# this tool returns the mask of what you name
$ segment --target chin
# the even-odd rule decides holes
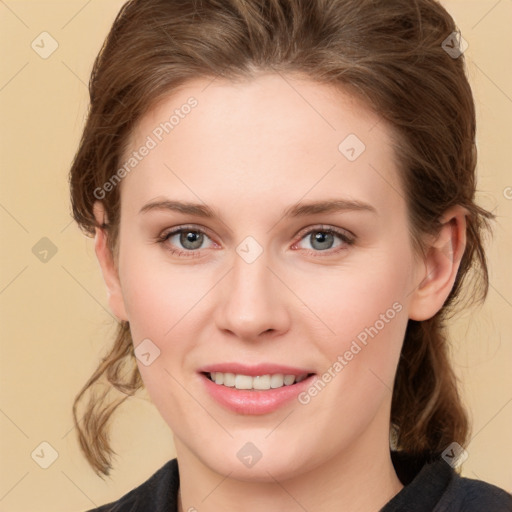
[[[236,442],[229,446],[219,447],[216,453],[209,452],[203,454],[198,451],[198,457],[202,463],[218,474],[227,475],[232,479],[248,482],[275,483],[276,480],[280,482],[300,475],[310,470],[320,463],[315,456],[308,457],[303,446],[297,445],[290,446],[290,450],[283,450],[283,447],[276,444],[268,443],[260,450],[250,443],[243,443],[240,448]],[[227,453],[233,453],[232,457],[227,457]],[[301,446],[299,451],[296,447]]]

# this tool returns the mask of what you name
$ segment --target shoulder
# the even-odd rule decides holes
[[[484,510],[495,512],[512,512],[512,495],[500,488],[491,484],[478,480],[462,477],[455,475],[452,479],[445,492],[440,507],[436,511],[442,512],[450,510],[459,510],[463,512],[480,512]]]
[[[176,510],[177,501],[177,493],[179,486],[179,477],[177,459],[172,459],[163,466],[144,482],[120,498],[118,500],[87,511],[88,512],[151,512],[159,510],[168,510],[171,512]]]

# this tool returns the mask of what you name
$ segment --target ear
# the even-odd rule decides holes
[[[418,262],[419,276],[419,284],[412,293],[412,297],[409,307],[409,319],[421,321],[433,317],[442,307],[453,287],[466,244],[466,216],[468,212],[464,207],[457,205],[447,210],[441,219],[442,226],[438,234],[429,244],[426,251],[426,257]]]
[[[118,319],[128,321],[118,271],[115,264],[113,255],[107,243],[108,235],[105,228],[96,228],[94,242],[96,255],[101,268],[103,279],[107,288],[108,303],[111,310]],[[94,215],[99,225],[103,226],[107,221],[103,205],[100,201],[96,201],[93,207]]]

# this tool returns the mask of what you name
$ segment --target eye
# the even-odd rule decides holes
[[[166,232],[159,236],[156,241],[161,244],[174,255],[186,257],[199,257],[200,250],[208,248],[218,247],[206,233],[203,229],[193,226],[182,226]],[[321,226],[310,228],[306,231],[300,234],[301,238],[292,248],[304,249],[316,255],[323,252],[330,254],[335,253],[346,249],[355,242],[355,237],[347,232],[338,228]],[[310,245],[305,247],[300,245],[305,242]],[[209,241],[210,245],[205,245]]]
[[[337,228],[320,226],[309,230],[305,233],[303,233],[300,242],[294,245],[294,248],[298,246],[300,248],[305,249],[311,252],[327,252],[331,253],[346,249],[346,248],[354,243],[355,239],[354,237],[349,235],[348,233]],[[300,244],[306,242],[306,246],[300,246]]]
[[[157,241],[165,246],[172,254],[176,254],[180,256],[197,256],[197,251],[207,248],[203,244],[208,241],[215,245],[204,231],[198,228],[182,226],[182,227],[166,232],[159,236]]]

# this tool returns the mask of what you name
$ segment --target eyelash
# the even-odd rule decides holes
[[[299,242],[313,233],[324,233],[337,235],[344,244],[334,249],[328,249],[323,251],[305,250],[315,257],[321,257],[322,253],[330,256],[344,250],[349,246],[353,245],[355,241],[355,237],[351,237],[344,231],[331,227],[319,226],[307,229],[308,231],[303,231],[298,234],[299,238]],[[184,232],[190,232],[202,234],[210,238],[207,232],[200,228],[193,226],[180,226],[180,227],[164,233],[156,238],[156,242],[163,245],[173,255],[193,258],[197,258],[201,249],[193,250],[188,250],[174,249],[170,247],[166,243],[172,236]]]

